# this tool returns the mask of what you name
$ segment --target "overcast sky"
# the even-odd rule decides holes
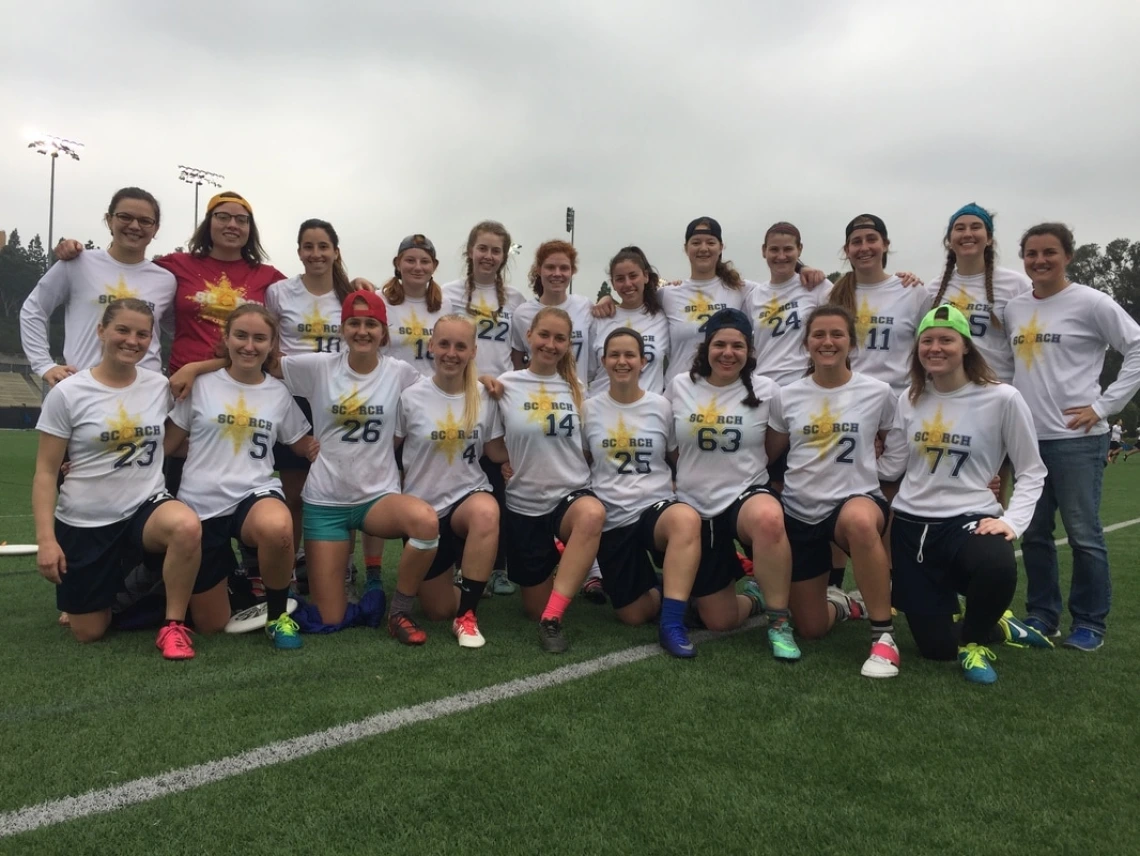
[[[727,254],[749,280],[768,278],[759,247],[768,224],[786,218],[801,227],[808,263],[837,270],[844,224],[866,210],[886,219],[896,268],[931,277],[942,268],[941,240],[949,213],[972,199],[994,210],[1004,263],[1015,267],[1019,232],[1036,221],[1059,218],[1072,226],[1080,243],[1140,237],[1140,6],[1137,0],[960,0],[749,2],[646,0],[379,3],[199,0],[190,4],[81,2],[7,4],[0,33],[0,229],[48,235],[48,160],[24,147],[36,131],[83,141],[82,162],[58,162],[55,234],[107,243],[100,217],[114,189],[135,184],[154,192],[163,206],[163,225],[151,249],[164,252],[186,241],[193,221],[193,188],[176,180],[179,163],[212,170],[252,202],[271,261],[289,275],[299,271],[294,242],[299,221],[317,215],[335,224],[350,273],[384,281],[401,236],[422,231],[439,247],[443,282],[460,274],[460,251],[470,226],[484,217],[503,221],[523,248],[512,279],[520,288],[536,245],[564,235],[565,207],[576,207],[580,264],[575,290],[596,293],[610,256],[624,244],[637,242],[666,277],[688,275],[682,247],[685,224],[698,215],[715,216],[723,225]]]

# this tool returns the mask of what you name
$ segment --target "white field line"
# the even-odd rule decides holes
[[[131,781],[119,786],[90,791],[78,797],[67,797],[0,814],[0,839],[88,816],[106,813],[173,794],[184,792],[263,768],[295,760],[415,724],[429,721],[553,687],[660,655],[662,651],[658,645],[643,645],[555,669],[551,671],[375,715],[359,721],[273,743],[225,758]],[[754,618],[730,634],[693,633],[693,641],[705,641],[751,629],[763,623],[763,618]],[[1106,533],[1140,524],[1140,517],[1104,527]],[[1066,544],[1067,538],[1055,541],[1058,546]]]

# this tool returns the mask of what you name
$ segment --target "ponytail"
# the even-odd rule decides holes
[[[742,278],[731,262],[718,257],[715,269],[715,275],[729,288],[735,290],[739,290],[743,288],[743,282]]]
[[[947,290],[956,268],[956,255],[953,250],[948,249],[947,253],[945,269],[942,276],[939,289],[934,299],[934,306],[936,307],[942,304],[943,298]]]
[[[840,306],[853,315],[856,313],[856,303],[855,298],[857,285],[855,271],[848,271],[835,284],[830,294],[828,304]]]
[[[993,328],[1000,331],[1004,328],[996,311],[993,284],[995,253],[994,247],[991,243],[984,249],[985,275],[985,292],[987,301],[990,306],[990,318]]]

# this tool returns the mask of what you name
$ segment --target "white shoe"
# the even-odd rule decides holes
[[[862,676],[870,678],[888,678],[895,677],[899,674],[900,652],[891,634],[887,633],[882,636],[872,645],[870,655],[863,665],[861,671]]]
[[[453,620],[452,631],[456,637],[460,647],[469,648],[479,648],[484,646],[486,640],[479,629],[474,611],[468,611],[463,615]]]

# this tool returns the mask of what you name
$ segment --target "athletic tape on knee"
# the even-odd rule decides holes
[[[429,540],[423,540],[415,538],[408,538],[408,545],[416,549],[426,551],[436,549],[439,543],[439,536]]]

